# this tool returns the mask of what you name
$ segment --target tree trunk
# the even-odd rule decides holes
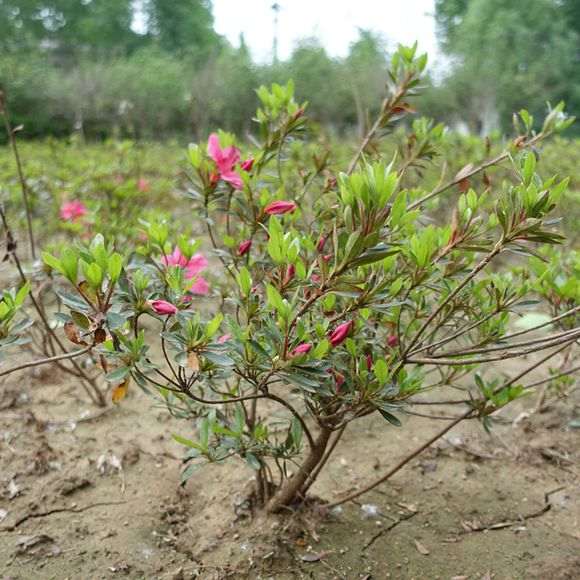
[[[278,491],[266,506],[267,512],[276,513],[288,506],[297,498],[309,476],[319,463],[323,457],[332,432],[330,429],[322,428],[313,448],[312,447],[309,454],[301,465],[297,473],[290,478]]]

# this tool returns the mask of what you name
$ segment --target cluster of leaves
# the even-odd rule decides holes
[[[0,299],[0,357],[4,358],[6,350],[11,347],[26,344],[29,340],[25,332],[33,323],[23,307],[23,305],[30,291],[30,284],[26,283],[17,290],[15,289],[5,290]]]

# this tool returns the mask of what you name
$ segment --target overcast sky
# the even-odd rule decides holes
[[[369,29],[382,34],[391,46],[401,43],[410,44],[417,40],[422,51],[428,51],[432,63],[437,51],[433,16],[434,0],[279,0],[278,53],[281,59],[288,57],[299,38],[317,36],[332,56],[342,56],[346,54],[349,46],[357,37],[359,28]],[[213,0],[215,26],[218,33],[225,35],[234,46],[239,46],[239,33],[243,34],[255,60],[266,62],[272,59],[273,27],[273,12],[271,8],[275,0]]]

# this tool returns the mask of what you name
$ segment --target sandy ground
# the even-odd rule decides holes
[[[121,405],[101,413],[87,402],[80,387],[66,376],[45,367],[10,376],[0,387],[0,579],[88,579],[135,578],[180,580],[189,578],[438,579],[540,579],[559,580],[580,578],[579,431],[568,424],[580,415],[580,397],[577,392],[565,400],[553,400],[546,411],[512,424],[513,419],[535,402],[530,399],[502,412],[504,421],[489,437],[477,423],[463,424],[380,488],[326,516],[313,510],[280,518],[252,515],[246,510],[245,495],[253,474],[247,466],[235,462],[198,471],[183,490],[179,486],[181,448],[171,438],[171,433],[191,434],[191,424],[173,419],[153,400],[135,388]],[[328,501],[375,478],[439,428],[441,424],[410,416],[399,430],[378,417],[349,427],[328,470],[312,490],[313,494]]]

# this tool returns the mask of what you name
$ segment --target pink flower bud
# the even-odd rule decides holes
[[[387,339],[387,343],[388,347],[393,348],[397,346],[399,342],[398,339],[399,338],[395,335],[389,335]]]
[[[149,303],[151,307],[157,314],[166,315],[170,315],[174,314],[178,312],[178,308],[169,302],[162,300],[154,300]]]
[[[137,183],[137,187],[140,192],[147,192],[150,188],[150,183],[147,179],[141,178],[140,178]]]
[[[291,282],[295,275],[296,268],[295,268],[294,264],[289,264],[286,269],[286,270],[283,282],[285,285]]]
[[[254,159],[252,158],[248,158],[242,162],[240,166],[243,171],[249,172],[251,171],[254,163]]]
[[[252,240],[248,239],[240,243],[237,250],[238,256],[242,256],[248,253],[251,248],[252,244]]]
[[[367,370],[370,372],[372,368],[373,364],[373,362],[372,353],[371,355],[370,353],[366,355],[366,362]]]
[[[297,208],[297,204],[294,202],[281,200],[272,202],[265,207],[264,210],[265,213],[271,215],[277,215],[284,214],[292,212]]]
[[[323,261],[328,263],[331,260],[332,256],[331,254],[327,254],[322,257]]]
[[[292,350],[290,354],[290,358],[291,358],[305,354],[307,354],[312,348],[312,344],[308,343],[302,343]]]
[[[327,236],[321,236],[318,241],[317,246],[317,250],[320,252],[322,252],[324,248],[327,238]]]
[[[344,342],[348,335],[354,325],[354,321],[350,320],[352,321],[345,322],[336,327],[336,328],[328,337],[330,342],[333,347],[337,346]]]

